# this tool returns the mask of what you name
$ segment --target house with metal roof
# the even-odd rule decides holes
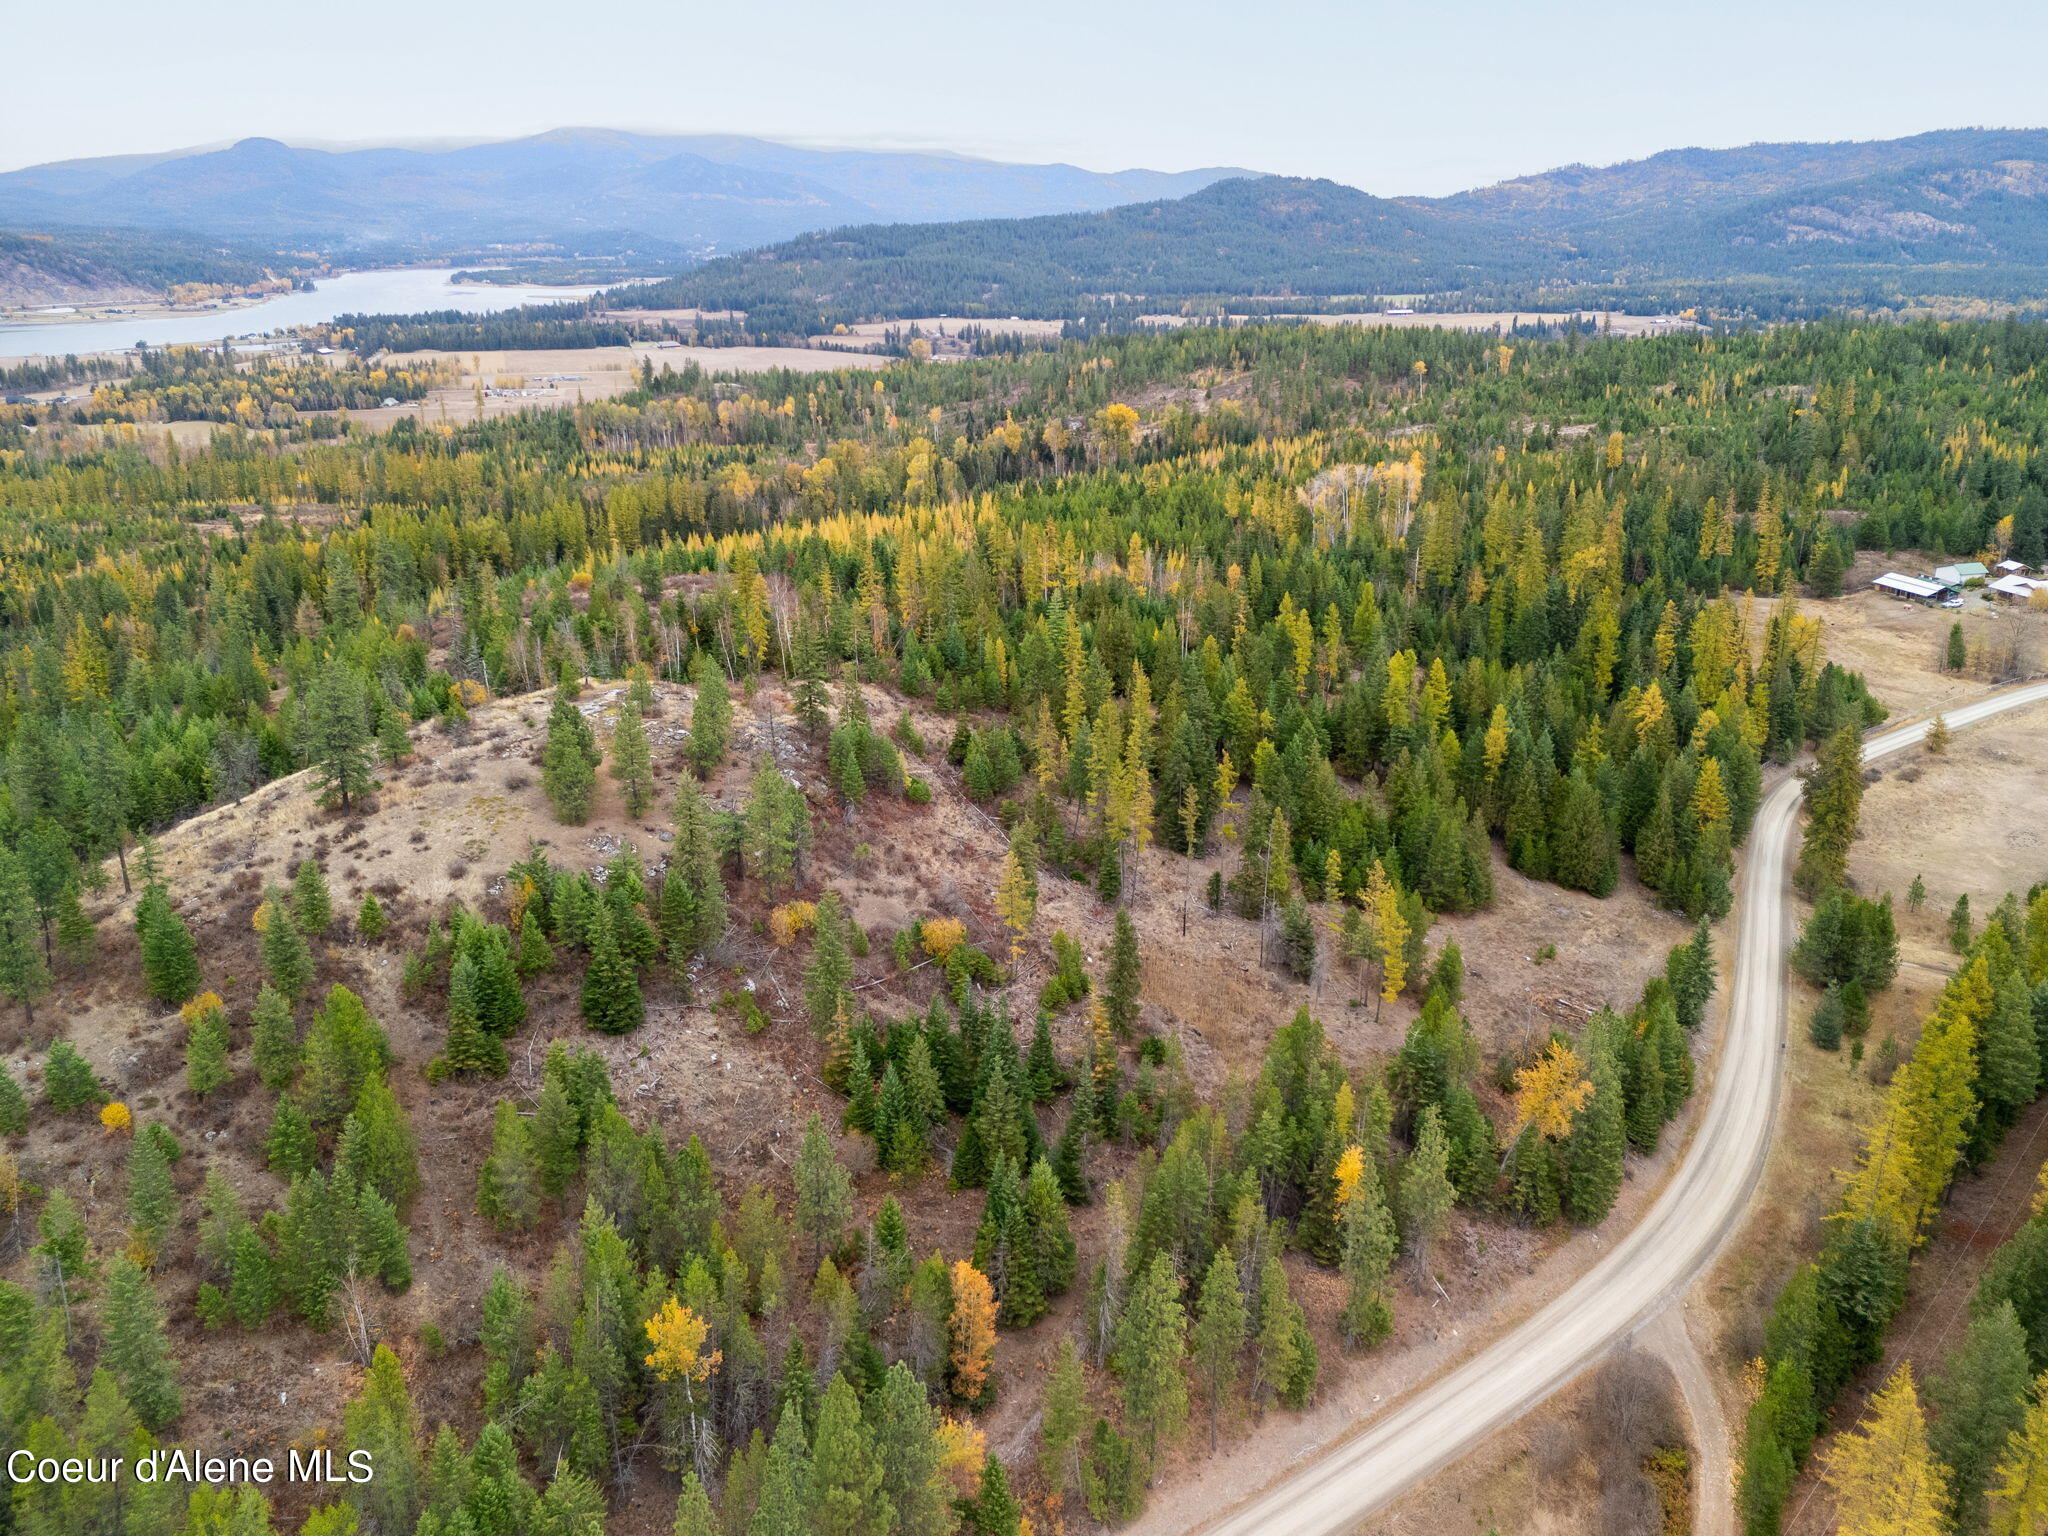
[[[1983,562],[1969,561],[1938,567],[1934,573],[1934,579],[1946,588],[1958,588],[1970,581],[1987,577],[1988,571]]]

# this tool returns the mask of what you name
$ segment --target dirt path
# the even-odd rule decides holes
[[[1694,1505],[1693,1536],[1734,1536],[1732,1451],[1729,1432],[1713,1378],[1691,1334],[1684,1305],[1663,1311],[1636,1336],[1643,1346],[1657,1354],[1673,1373],[1690,1424]]]
[[[1309,1466],[1277,1478],[1201,1529],[1229,1536],[1337,1536],[1549,1396],[1683,1293],[1739,1227],[1764,1166],[1776,1115],[1783,1049],[1789,914],[1785,893],[1801,787],[1790,778],[1769,793],[1757,816],[1743,872],[1734,981],[1710,1102],[1684,1161],[1652,1209],[1585,1277],[1524,1324],[1421,1392],[1334,1444]],[[2036,683],[1952,709],[1947,722],[1954,730],[2048,697],[2048,683]],[[1866,762],[1917,746],[1928,728],[1922,721],[1868,739]]]

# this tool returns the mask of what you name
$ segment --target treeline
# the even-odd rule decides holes
[[[596,317],[592,303],[577,300],[547,305],[530,305],[488,314],[475,314],[458,310],[428,311],[416,314],[343,314],[306,332],[309,337],[352,350],[365,359],[382,352],[512,350],[559,350],[627,345],[643,328]]]
[[[442,376],[436,369],[331,364],[285,354],[268,354],[245,360],[225,346],[217,350],[187,347],[140,351],[134,373],[95,388],[89,398],[72,408],[78,420],[96,422],[211,420],[252,427],[293,425],[299,414],[376,407],[388,399],[419,401]]]
[[[1799,1269],[1780,1292],[1766,1324],[1762,1389],[1746,1420],[1739,1503],[1746,1532],[1761,1536],[1779,1531],[1785,1495],[1821,1431],[1825,1414],[1857,1372],[1882,1358],[1888,1326],[1905,1300],[1912,1253],[1924,1242],[1954,1176],[1989,1161],[2019,1115],[2040,1093],[2048,1050],[2048,891],[2036,889],[2024,909],[2015,896],[2002,903],[1923,1024],[1917,1046],[1892,1077],[1816,1261]],[[1982,1528],[1984,1493],[2006,1444],[1973,1415],[2017,1417],[2030,1369],[2000,1398],[1971,1367],[1960,1374],[1939,1442],[1955,1481],[1929,1464],[1923,1423],[1916,1456],[1907,1436],[1876,1462],[1858,1462],[1858,1437],[1846,1435],[1829,1466],[1847,1508],[1889,1482],[1931,1530],[1952,1518],[1962,1530]],[[2048,1337],[2048,1315],[2029,1269],[2032,1240],[2015,1239],[1986,1272],[1976,1309],[1981,1319],[2009,1300],[2028,1337]],[[1879,1424],[1910,1427],[1919,1412],[1909,1373],[1897,1379],[1874,1403]],[[1805,945],[1809,963],[1840,952],[1823,938]],[[1839,903],[1808,940],[1841,931]],[[1985,1352],[1993,1347],[1975,1329],[1964,1349]]]

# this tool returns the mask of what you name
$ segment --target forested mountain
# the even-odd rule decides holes
[[[572,129],[454,149],[373,148],[335,152],[249,137],[225,148],[171,156],[126,156],[39,166],[0,176],[0,219],[15,225],[57,223],[188,230],[273,244],[309,244],[329,252],[543,243],[587,253],[592,244],[649,243],[672,254],[743,247],[822,227],[859,221],[1019,216],[1103,207],[1194,190],[1231,171],[1090,173],[1068,165],[1014,165],[938,154],[810,150],[736,136],[652,136],[602,130]]]
[[[312,258],[231,248],[172,232],[141,232],[132,230],[55,228],[30,232],[0,231],[0,305],[23,306],[153,301],[174,290],[189,296],[224,291],[248,291],[268,286],[284,288],[321,265]]]
[[[1290,299],[1289,308],[1352,308],[1378,294],[1420,295],[1441,307],[1693,306],[1772,317],[1844,305],[1895,307],[1919,297],[2017,301],[2037,297],[2048,275],[2048,132],[1968,130],[1872,144],[1762,145],[1727,151],[1679,150],[1608,169],[1575,167],[1443,199],[1378,198],[1323,180],[1224,181],[1183,199],[1052,218],[833,230],[709,264],[625,302],[766,309],[771,329],[920,314],[1081,316],[1121,305],[1174,310],[1207,300]]]

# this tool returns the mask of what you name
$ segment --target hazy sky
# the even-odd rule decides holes
[[[950,149],[1007,160],[1065,160],[1096,170],[1222,165],[1331,177],[1377,192],[1440,193],[1574,161],[1606,163],[1680,145],[1895,136],[1948,125],[2041,126],[2048,118],[2039,76],[2048,12],[2040,0],[1972,0],[1931,9],[1915,0],[1282,0],[1229,5],[1200,0],[1047,0],[1016,7],[961,0],[614,0],[608,4],[262,0],[98,0],[90,6],[10,0],[0,70],[0,169],[75,156],[164,149],[258,134],[298,141],[507,136],[568,125],[749,133],[804,142]]]

